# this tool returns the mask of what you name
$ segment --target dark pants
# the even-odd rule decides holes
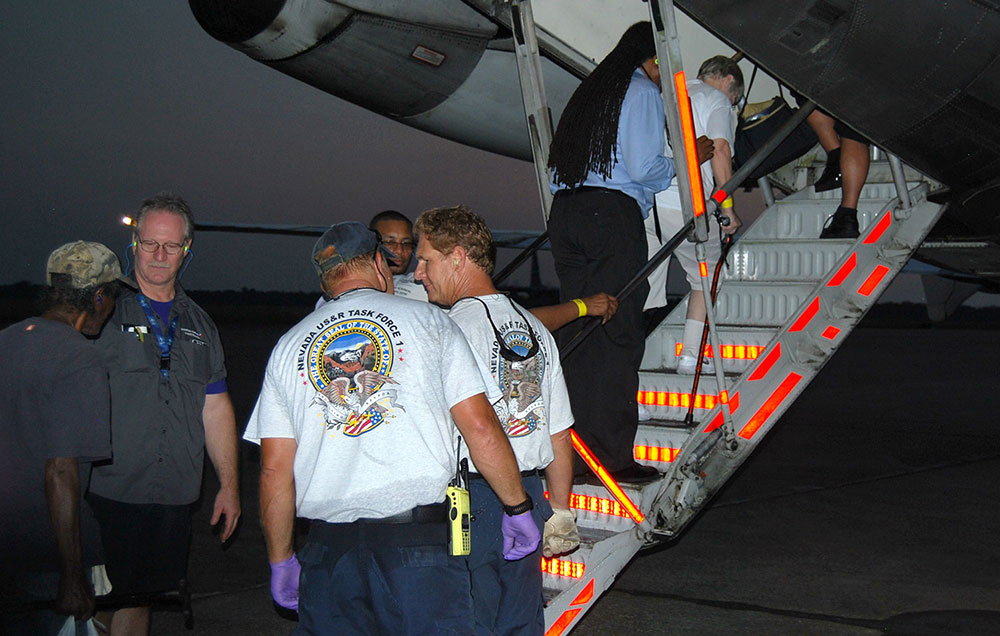
[[[360,636],[468,635],[472,630],[473,618],[468,570],[465,559],[447,555],[448,526],[444,523],[416,523],[384,524],[358,521],[338,524],[313,522],[308,540],[297,556],[301,566],[299,597],[299,622],[293,634]]]
[[[633,465],[633,448],[638,419],[637,407],[638,373],[645,345],[642,311],[649,285],[644,281],[629,297],[619,300],[618,311],[608,323],[592,332],[562,364],[575,420],[575,430],[608,470],[615,471]],[[600,190],[582,190],[575,193],[559,192],[554,199],[548,227],[556,271],[560,280],[560,300],[564,302],[601,292],[617,294],[646,261],[647,248],[643,220],[636,201],[624,193]],[[584,322],[574,321],[556,333],[560,348],[564,348]]]
[[[484,479],[473,479],[470,483],[471,508],[474,518],[471,525],[471,552],[468,558],[477,636],[541,636],[544,632],[544,610],[541,568],[541,543],[535,552],[517,561],[508,561],[503,558],[503,538],[500,530],[503,513],[502,504]],[[532,515],[541,533],[545,521],[552,513],[544,494],[541,478],[536,475],[523,478],[524,488],[535,503]]]
[[[109,499],[90,493],[87,499],[100,526],[107,574],[112,586],[110,598],[125,601],[126,597],[141,596],[177,589],[180,581],[186,577],[192,528],[192,506],[185,505],[132,504]],[[136,601],[141,605],[149,604],[140,599]]]

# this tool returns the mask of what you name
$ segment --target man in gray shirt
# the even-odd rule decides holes
[[[240,514],[235,417],[225,382],[226,374],[221,344],[215,325],[206,313],[187,296],[177,283],[178,274],[191,249],[193,223],[188,205],[178,196],[162,193],[140,205],[131,247],[138,293],[125,292],[119,297],[114,314],[98,342],[109,371],[112,401],[113,462],[95,468],[89,499],[100,524],[114,598],[123,600],[123,607],[100,620],[110,627],[110,634],[143,634],[149,631],[149,607],[144,595],[175,588],[186,572],[191,528],[191,504],[199,497],[204,453],[207,448],[221,485],[214,502],[211,524],[224,520],[220,538],[223,542],[232,534]]]

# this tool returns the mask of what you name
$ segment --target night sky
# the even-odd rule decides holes
[[[0,8],[5,95],[0,108],[3,153],[0,171],[0,194],[6,226],[0,240],[3,261],[0,283],[43,282],[46,255],[57,245],[79,239],[102,241],[123,257],[130,234],[117,220],[157,190],[171,190],[187,198],[198,220],[322,225],[347,220],[366,221],[374,212],[392,207],[412,216],[432,206],[467,203],[495,228],[543,229],[532,165],[450,142],[388,120],[283,75],[216,41],[201,30],[185,2],[77,2],[57,0],[45,3],[6,2]],[[182,281],[190,289],[313,290],[317,285],[308,257],[313,238],[201,232],[195,237],[194,258]]]

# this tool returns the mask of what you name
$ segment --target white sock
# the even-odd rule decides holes
[[[703,326],[703,320],[687,319],[686,318],[683,337],[682,355],[697,357],[698,353],[698,348],[701,341]]]

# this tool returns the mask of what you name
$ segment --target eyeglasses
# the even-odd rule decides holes
[[[501,357],[510,362],[522,362],[530,359],[537,355],[540,348],[534,331],[524,316],[508,297],[507,299],[513,309],[528,327],[530,342],[530,346],[525,354],[519,353],[508,345],[494,323],[488,307],[484,301],[477,297],[473,296],[469,296],[458,300],[472,299],[476,300],[482,304],[495,335]]]
[[[144,252],[151,253],[156,253],[161,247],[167,255],[172,256],[177,255],[184,248],[183,244],[174,242],[160,243],[151,239],[145,239],[143,240],[138,240],[137,242],[139,246]]]
[[[388,247],[391,251],[395,252],[403,250],[413,250],[416,244],[411,240],[404,240],[400,241],[390,240],[388,241],[382,241],[382,244]]]

